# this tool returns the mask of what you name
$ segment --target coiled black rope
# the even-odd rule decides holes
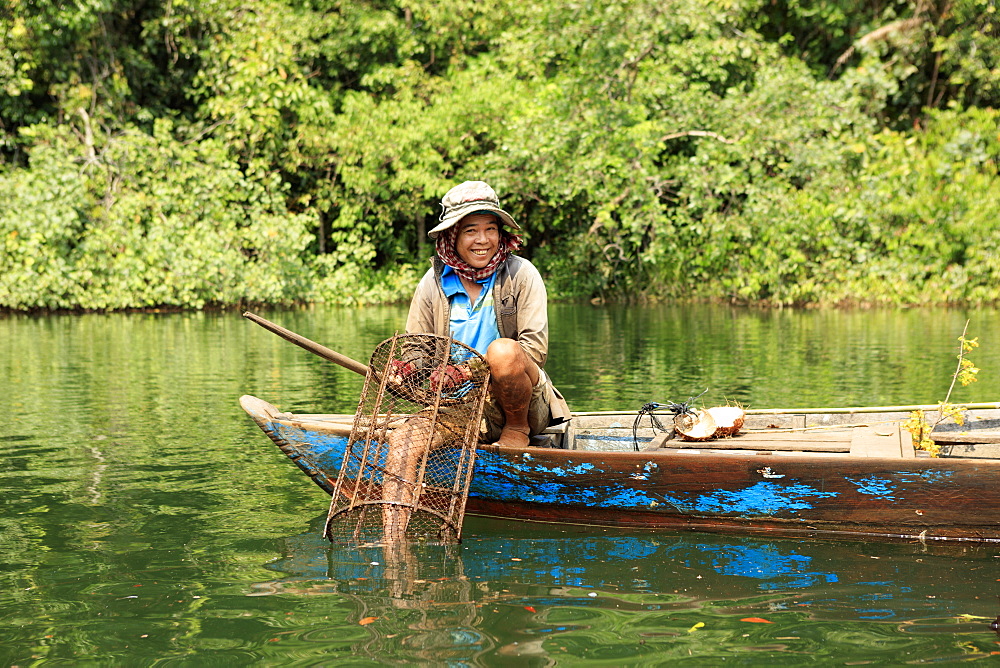
[[[637,434],[643,416],[649,415],[654,437],[658,431],[667,432],[668,430],[654,413],[658,410],[664,409],[675,417],[686,414],[693,414],[691,407],[692,403],[706,393],[708,388],[696,396],[689,397],[686,402],[680,403],[669,401],[665,403],[651,402],[646,403],[640,408],[632,426],[634,451],[640,450]]]

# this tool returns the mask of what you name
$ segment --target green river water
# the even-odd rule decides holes
[[[1000,612],[1000,545],[933,545],[815,540],[780,540],[696,533],[623,531],[466,518],[463,543],[452,547],[410,546],[396,550],[331,548],[319,535],[329,499],[275,448],[238,407],[238,396],[252,393],[288,411],[353,413],[362,379],[301,350],[231,313],[87,315],[0,317],[0,398],[8,413],[0,424],[0,665],[192,666],[363,666],[406,664],[457,666],[640,665],[894,665],[998,661],[1000,638],[988,625]],[[963,326],[982,344],[970,357],[982,370],[980,383],[954,390],[953,401],[1000,401],[1000,312],[988,310],[763,311],[702,306],[603,307],[552,304],[549,373],[575,410],[635,409],[648,401],[683,400],[706,389],[706,406],[728,400],[759,408],[935,403],[948,391]],[[405,307],[260,312],[264,316],[360,361],[404,323]]]

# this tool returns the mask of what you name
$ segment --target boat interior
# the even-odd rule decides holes
[[[912,435],[903,427],[913,407],[863,408],[847,409],[777,409],[747,410],[742,428],[733,436],[697,441],[685,440],[671,428],[672,414],[641,415],[637,412],[597,412],[575,413],[570,421],[550,427],[532,439],[531,446],[574,450],[669,452],[681,454],[717,453],[747,454],[749,450],[761,454],[796,456],[911,458],[929,457],[931,453],[914,448]],[[1000,459],[1000,403],[994,408],[974,408],[965,410],[963,424],[951,422],[936,425],[930,437],[940,448],[939,457]],[[258,411],[289,426],[344,436],[350,436],[354,415],[283,413],[259,399]],[[936,405],[918,408],[936,411]],[[927,418],[932,425],[936,416],[932,414]]]

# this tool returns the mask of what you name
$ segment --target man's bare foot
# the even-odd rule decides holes
[[[495,444],[513,447],[527,447],[530,441],[528,430],[523,430],[511,427],[504,427],[500,436],[495,442]]]

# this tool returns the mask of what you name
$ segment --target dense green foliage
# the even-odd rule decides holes
[[[77,0],[67,4],[10,0],[0,24],[0,307],[101,309],[306,301],[349,302],[406,299],[432,250],[424,238],[445,190],[464,179],[487,179],[526,229],[526,254],[540,267],[553,294],[565,297],[719,299],[780,304],[985,302],[1000,299],[1000,174],[1000,44],[995,0],[769,3],[758,0],[582,0],[576,3],[454,0],[263,0],[250,4],[232,0]]]

